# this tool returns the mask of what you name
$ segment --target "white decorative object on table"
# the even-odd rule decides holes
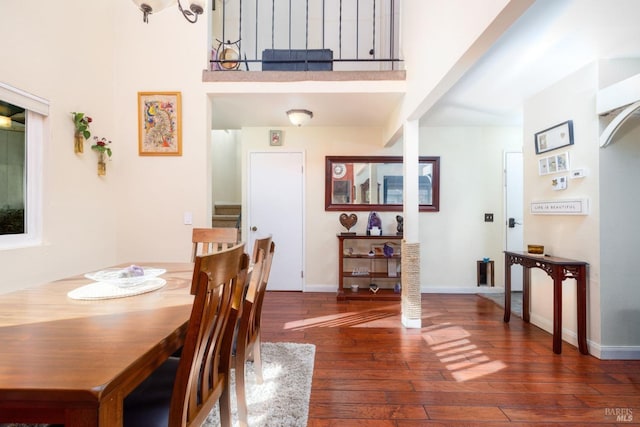
[[[81,300],[93,300],[119,298],[127,297],[149,292],[159,289],[166,285],[166,280],[158,277],[166,272],[166,269],[150,267],[143,267],[134,265],[124,268],[109,268],[107,269],[85,274],[85,277],[95,281],[95,282],[80,287],[68,292],[67,296],[72,299]]]
[[[121,287],[134,286],[165,273],[167,269],[148,267],[141,267],[133,265],[126,268],[111,268],[91,273],[84,274],[86,278],[99,282],[107,282]]]

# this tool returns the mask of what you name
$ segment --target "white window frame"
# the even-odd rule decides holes
[[[25,152],[26,160],[25,166],[26,170],[25,222],[26,228],[25,233],[19,234],[0,235],[0,250],[13,249],[24,247],[42,245],[42,217],[43,150],[45,142],[45,118],[49,113],[49,102],[44,99],[12,87],[0,81],[0,99],[26,109],[26,148]]]

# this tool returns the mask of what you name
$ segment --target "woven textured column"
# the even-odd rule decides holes
[[[401,306],[403,321],[407,321],[417,327],[421,327],[421,303],[420,280],[420,243],[408,243],[402,239],[401,252],[401,275],[402,281]]]

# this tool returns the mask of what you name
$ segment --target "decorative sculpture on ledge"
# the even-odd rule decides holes
[[[367,230],[366,235],[382,235],[382,229],[381,220],[376,212],[371,212],[368,217]]]
[[[399,215],[396,216],[397,226],[397,231],[396,235],[401,236],[403,235],[403,216]]]
[[[345,227],[348,231],[340,233],[343,235],[355,235],[356,233],[354,232],[350,232],[350,229],[356,224],[358,219],[357,215],[352,213],[353,214],[347,215],[346,213],[342,213],[339,218],[341,225]]]

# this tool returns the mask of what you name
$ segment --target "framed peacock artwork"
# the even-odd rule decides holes
[[[181,92],[138,92],[139,156],[182,156],[181,123]]]

